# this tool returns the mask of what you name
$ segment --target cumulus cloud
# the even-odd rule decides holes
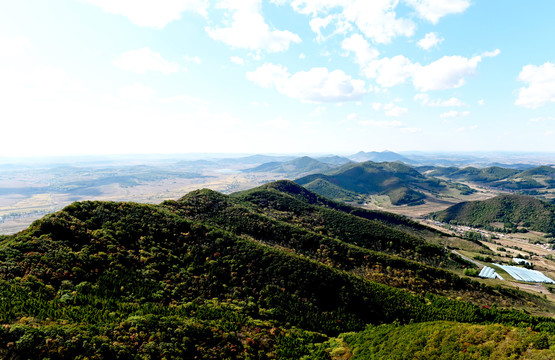
[[[385,121],[367,120],[363,120],[359,122],[362,125],[371,126],[381,128],[401,128],[406,126],[403,122],[397,120]]]
[[[230,57],[231,62],[232,62],[239,65],[244,65],[244,59],[240,57],[236,56],[231,56],[233,57]]]
[[[413,76],[419,66],[418,64],[414,64],[411,60],[402,55],[398,55],[388,59],[387,57],[372,61],[369,63],[362,66],[363,73],[369,78],[375,78],[378,84],[384,87],[390,87],[404,83]]]
[[[555,119],[555,117],[551,116],[541,116],[543,117],[538,117],[530,119],[530,122],[538,123],[539,122],[550,121],[554,121]]]
[[[377,111],[383,111],[386,116],[396,117],[404,115],[408,113],[408,109],[395,105],[393,102],[385,104],[384,104],[376,102],[372,104],[373,109]]]
[[[190,56],[186,55],[185,54],[184,59],[189,62],[193,62],[197,64],[197,65],[202,63],[201,59],[197,56]]]
[[[390,87],[404,83],[410,79],[414,87],[420,91],[439,90],[449,89],[461,87],[465,83],[466,78],[474,74],[477,67],[484,57],[491,57],[500,54],[498,50],[469,58],[458,56],[445,56],[427,65],[422,65],[418,63],[414,63],[409,59],[401,55],[390,58],[387,57],[375,60],[361,66],[364,74],[370,78],[375,78],[377,83],[384,87]]]
[[[410,133],[414,133],[421,132],[422,130],[421,128],[413,127],[405,127],[401,129],[401,132]]]
[[[375,43],[390,43],[393,38],[400,36],[410,37],[414,35],[416,24],[410,19],[397,16],[396,10],[400,2],[400,0],[292,0],[291,5],[296,12],[312,16],[314,22],[311,22],[311,27],[320,41],[325,38],[322,34],[322,28],[336,27],[330,34],[345,33],[355,26],[363,35]],[[435,24],[444,16],[464,12],[470,5],[470,0],[403,0],[405,4],[415,9],[418,16]],[[273,1],[278,4],[285,3],[281,1]]]
[[[123,53],[113,60],[113,65],[126,70],[142,74],[145,74],[150,71],[161,72],[165,74],[171,73],[179,71],[179,65],[176,63],[170,62],[166,60],[158,53],[151,50],[147,47],[144,48]]]
[[[151,27],[161,29],[171,22],[179,19],[183,11],[191,11],[206,16],[208,4],[208,0],[166,0],[162,1],[140,0],[84,0],[101,8],[107,13],[126,16],[133,24],[143,27]]]
[[[421,18],[425,19],[435,24],[443,17],[450,14],[455,14],[464,12],[470,5],[470,0],[403,0],[409,5],[413,7]]]
[[[331,33],[344,33],[352,28],[352,26],[356,26],[364,36],[377,43],[390,43],[393,38],[399,36],[413,36],[416,26],[410,19],[402,18],[397,17],[395,9],[398,4],[398,0],[376,0],[372,1],[360,0],[293,0],[291,4],[294,10],[300,13],[310,15],[317,20],[311,26],[314,32],[322,39],[321,29],[330,26],[334,26],[335,30]],[[340,9],[340,11],[331,15],[327,15],[333,10]]]
[[[515,102],[516,105],[528,108],[537,108],[550,102],[555,102],[555,64],[547,62],[540,66],[532,65],[527,65],[523,67],[518,77],[519,80],[528,84],[528,86],[520,88],[518,92],[518,97]]]
[[[478,127],[478,125],[471,125],[473,126],[463,127],[458,128],[454,131],[461,133],[462,132],[472,131],[477,129]]]
[[[443,100],[439,99],[434,100],[430,99],[429,95],[424,93],[419,93],[414,96],[414,100],[419,102],[423,105],[433,107],[458,107],[467,106],[462,101],[457,98],[453,97],[447,100]]]
[[[266,63],[259,67],[254,71],[247,73],[247,78],[254,83],[260,86],[268,88],[274,87],[279,92],[289,97],[301,100],[307,102],[338,102],[356,100],[366,93],[364,81],[352,78],[341,70],[330,71],[324,67],[313,68],[308,71],[302,71],[292,74],[290,74],[285,66]]]
[[[264,50],[270,52],[279,52],[287,50],[291,43],[300,43],[301,39],[298,35],[286,30],[271,30],[269,26],[265,21],[261,13],[261,0],[252,0],[236,1],[227,0],[219,2],[218,7],[225,9],[232,12],[230,27],[217,28],[207,27],[206,30],[209,36],[216,40],[221,41],[233,47],[255,50]]]
[[[354,34],[349,37],[344,39],[341,45],[343,50],[347,51],[347,54],[351,52],[355,53],[355,60],[358,64],[363,66],[378,57],[380,53],[376,49],[371,47],[367,40],[366,40],[359,34]]]
[[[480,55],[472,58],[467,58],[460,56],[445,56],[425,66],[420,66],[417,71],[413,74],[413,83],[416,88],[422,91],[435,90],[441,90],[461,87],[465,82],[466,77],[473,75],[478,64],[481,60]]]
[[[467,116],[471,113],[468,111],[458,111],[452,110],[441,114],[440,117],[445,119],[452,118],[458,118]]]
[[[443,42],[444,39],[440,37],[435,33],[434,32],[430,32],[425,35],[425,37],[418,41],[417,44],[420,48],[427,50],[431,49],[431,48],[435,47],[442,42]]]

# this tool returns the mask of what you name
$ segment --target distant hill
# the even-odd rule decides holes
[[[287,161],[291,160],[295,158],[294,156],[284,156],[274,155],[276,156],[269,155],[265,155],[257,154],[253,155],[235,158],[230,158],[218,159],[217,162],[225,164],[242,164],[246,165],[253,164],[259,164],[269,162],[280,162]]]
[[[432,216],[439,221],[448,223],[454,221],[460,224],[465,224],[477,227],[492,227],[494,223],[499,223],[504,224],[505,228],[512,228],[523,227],[538,231],[549,233],[555,232],[555,206],[530,196],[518,195],[502,195],[487,200],[479,201],[463,202],[450,207],[445,210],[436,213]]]
[[[325,174],[312,174],[294,181],[314,192],[339,200],[351,197],[353,193],[366,195],[375,194],[389,195],[393,205],[399,205],[415,203],[425,198],[424,194],[415,188],[425,188],[442,186],[437,182],[431,181],[414,169],[401,163],[391,162],[378,163],[370,161],[362,163],[350,163]]]
[[[315,159],[324,163],[335,165],[343,165],[350,162],[351,160],[345,157],[334,155],[329,155],[331,156],[319,157]]]
[[[265,163],[253,168],[242,170],[245,172],[268,172],[280,174],[285,174],[292,177],[311,173],[327,171],[338,166],[322,162],[307,156],[306,156],[283,162],[271,162]]]
[[[466,167],[461,169],[454,167],[445,167],[447,168],[438,167],[428,171],[427,174],[431,176],[440,176],[459,181],[468,181],[486,185],[491,187],[508,190],[552,189],[555,188],[555,168],[548,166],[540,166],[524,170],[494,166],[484,168]]]
[[[374,162],[389,162],[400,161],[406,163],[411,163],[413,161],[401,155],[394,152],[389,151],[375,152],[376,151],[368,152],[361,151],[348,157],[350,159],[357,162],[373,161]]]

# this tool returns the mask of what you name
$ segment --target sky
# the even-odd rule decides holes
[[[7,0],[0,2],[0,156],[208,153],[297,153],[348,154],[360,151],[530,151],[555,152],[555,49],[553,45],[555,1],[545,0],[237,0]]]

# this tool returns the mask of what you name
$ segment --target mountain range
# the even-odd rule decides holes
[[[426,358],[485,358],[496,359],[526,357],[551,358],[555,341],[555,319],[529,314],[550,312],[550,304],[541,297],[501,286],[493,287],[461,275],[463,269],[475,266],[438,244],[451,240],[448,236],[398,215],[356,208],[324,198],[291,181],[279,181],[227,196],[205,188],[157,205],[122,202],[85,201],[75,203],[36,222],[19,234],[0,237],[0,357],[16,359],[139,359],[143,358],[238,359],[282,359],[399,358],[411,357],[416,350]],[[419,179],[412,171],[405,169],[401,173]],[[493,346],[503,340],[504,346]]]

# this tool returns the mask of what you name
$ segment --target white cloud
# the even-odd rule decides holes
[[[470,5],[470,0],[403,0],[409,5],[413,7],[417,12],[419,16],[435,24],[443,17],[450,14],[463,13]]]
[[[387,104],[384,104],[376,102],[372,104],[373,109],[377,111],[383,111],[386,116],[396,117],[404,115],[409,112],[407,108],[403,108],[396,105],[392,102]]]
[[[318,106],[318,107],[311,112],[310,111],[310,116],[316,116],[321,115],[321,114],[326,112],[326,107],[324,106]]]
[[[425,34],[425,37],[418,41],[417,45],[421,48],[427,50],[431,49],[431,48],[435,47],[442,42],[443,42],[444,39],[439,37],[436,33],[432,32]]]
[[[528,86],[520,88],[518,93],[518,97],[515,102],[516,105],[528,108],[537,108],[550,102],[555,102],[555,64],[547,62],[539,66],[531,65],[527,65],[523,67],[517,79],[528,84]]]
[[[485,101],[482,99],[481,98],[478,102],[478,106],[479,105],[481,106],[485,104]]]
[[[288,81],[290,75],[285,67],[281,65],[277,65],[269,63],[265,63],[254,71],[247,73],[247,79],[260,86],[267,88],[271,87],[276,84],[281,83]]]
[[[358,114],[354,113],[350,113],[347,117],[347,120],[351,121],[353,120],[357,120],[359,118]]]
[[[412,77],[418,67],[418,64],[414,64],[407,58],[402,55],[398,55],[392,58],[382,58],[371,62],[362,67],[363,73],[370,78],[375,78],[378,84],[384,87],[391,87],[400,84],[405,83],[407,79]]]
[[[338,33],[347,33],[354,25],[367,38],[376,43],[390,43],[393,38],[400,36],[410,37],[414,35],[416,24],[410,19],[397,16],[396,10],[400,2],[400,0],[292,0],[291,5],[296,12],[312,16],[311,28],[317,35],[319,41],[327,39],[322,33],[322,30],[334,26],[335,30],[330,31],[331,35]],[[470,0],[404,0],[404,3],[414,8],[419,16],[435,24],[444,16],[464,12],[470,5]]]
[[[501,52],[500,49],[495,49],[495,50],[482,53],[481,56],[482,57],[494,57],[498,56]]]
[[[348,23],[341,21],[338,15],[329,15],[325,17],[315,17],[309,21],[310,28],[316,35],[316,41],[321,42],[326,40],[330,37],[336,34],[340,33],[344,33],[350,30]],[[332,22],[336,22],[336,29],[331,31],[329,35],[324,35],[321,31],[327,29]]]
[[[469,115],[471,113],[468,111],[458,111],[452,110],[441,114],[440,117],[445,119],[450,118],[456,118],[465,117]]]
[[[179,71],[179,66],[177,63],[173,63],[166,60],[158,53],[150,50],[147,46],[141,49],[129,51],[121,54],[113,60],[113,65],[126,70],[142,74],[145,74],[150,71],[154,71],[161,72],[165,74],[171,73]]]
[[[414,63],[409,59],[402,55],[398,55],[391,58],[386,57],[374,60],[361,64],[361,68],[364,74],[369,78],[374,78],[378,84],[384,87],[390,87],[405,83],[410,79],[416,89],[421,91],[450,89],[459,87],[464,85],[466,78],[474,74],[477,67],[484,57],[492,57],[498,55],[500,51],[496,50],[469,58],[458,56],[445,56],[429,64],[424,66],[418,63]],[[361,58],[357,57],[357,61]]]
[[[186,61],[191,62],[193,62],[197,64],[201,64],[202,61],[201,60],[198,56],[191,56],[185,55],[184,57]]]
[[[555,119],[555,117],[551,116],[541,116],[543,117],[538,117],[530,119],[530,122],[539,122],[550,121],[554,121]]]
[[[261,0],[254,0],[234,1],[228,0],[219,2],[219,7],[233,12],[230,26],[222,28],[206,28],[207,33],[214,39],[225,43],[236,48],[242,48],[254,50],[265,50],[269,52],[279,52],[287,50],[291,43],[300,43],[301,39],[298,35],[286,30],[270,30],[261,13]]]
[[[417,133],[422,131],[422,129],[421,128],[413,127],[406,127],[401,129],[401,132],[410,133]]]
[[[462,101],[457,98],[453,97],[447,100],[435,99],[437,100],[431,100],[428,94],[423,93],[419,93],[414,96],[414,100],[419,102],[423,105],[434,107],[458,107],[467,106]]]
[[[422,91],[435,90],[441,90],[461,87],[465,82],[466,77],[473,75],[478,64],[481,60],[480,55],[472,58],[467,58],[460,56],[445,56],[427,65],[419,67],[417,71],[413,74],[413,83],[416,88]]]
[[[399,0],[375,0],[371,1],[363,0],[293,0],[291,4],[295,11],[304,14],[311,15],[315,21],[311,26],[313,30],[321,41],[323,39],[321,29],[331,26],[335,26],[335,31],[331,31],[332,35],[336,33],[346,33],[354,25],[363,33],[365,37],[370,39],[376,43],[390,43],[392,39],[398,36],[413,36],[416,26],[410,19],[398,18],[395,9],[398,4]],[[337,13],[328,15],[332,10],[336,12],[337,8],[341,10]]]
[[[152,100],[156,92],[155,90],[143,84],[139,83],[135,83],[135,84],[125,87],[120,90],[120,96],[125,99],[129,101],[133,101],[146,102]]]
[[[244,65],[244,59],[240,57],[237,56],[233,56],[230,58],[231,62],[232,62],[239,65]]]
[[[455,131],[460,133],[461,132],[466,132],[476,130],[478,127],[478,125],[471,125],[473,126],[465,127],[461,127],[456,129]]]
[[[257,101],[253,101],[250,103],[252,106],[259,107],[259,106],[268,107],[269,105],[269,103],[265,101],[261,103]]]
[[[107,13],[126,16],[133,24],[143,27],[151,27],[161,29],[171,22],[180,19],[181,13],[185,11],[191,11],[206,16],[208,4],[208,0],[166,0],[162,1],[140,0],[84,0],[92,4],[100,7]]]
[[[354,34],[348,38],[345,38],[342,43],[342,49],[347,51],[347,53],[352,52],[355,54],[355,60],[358,64],[363,66],[378,57],[380,53],[376,49],[371,47],[369,43],[359,34]]]
[[[305,59],[306,57],[307,56],[303,53],[302,53],[300,54],[299,55],[299,59]]]
[[[363,120],[359,122],[362,125],[371,126],[381,128],[401,128],[406,126],[403,122],[397,120],[385,121],[367,120]]]
[[[330,71],[324,67],[313,68],[308,71],[300,71],[291,75],[284,66],[266,63],[256,69],[255,71],[247,73],[247,78],[254,83],[263,87],[274,87],[281,93],[289,97],[301,100],[307,102],[338,102],[356,100],[366,93],[364,81],[352,78],[341,70]]]

